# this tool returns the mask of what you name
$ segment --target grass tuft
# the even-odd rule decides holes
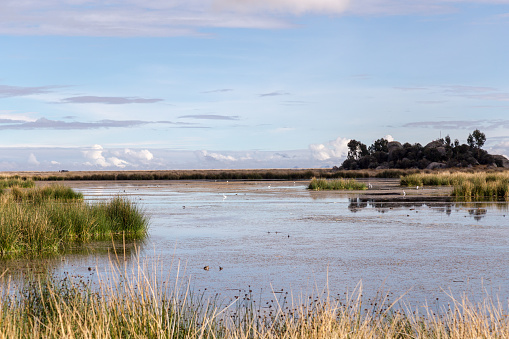
[[[368,188],[364,183],[360,183],[353,179],[336,179],[330,180],[313,178],[309,184],[308,188],[312,190],[364,190]]]
[[[124,236],[128,238],[135,239],[144,237],[147,231],[148,219],[140,208],[132,202],[120,197],[115,198],[110,201],[93,205],[84,202],[82,194],[78,193],[67,187],[55,185],[39,188],[29,188],[25,189],[13,188],[10,193],[2,196],[0,203],[0,257],[14,257],[26,255],[33,256],[44,254],[58,253],[73,243],[81,243],[96,240],[106,240],[116,236]]]
[[[473,201],[509,200],[509,172],[490,173],[484,172],[467,173],[463,172],[443,172],[439,173],[426,173],[406,175],[400,178],[400,184],[404,186],[422,186],[426,185],[435,186],[453,186],[452,196],[463,199],[467,201]]]

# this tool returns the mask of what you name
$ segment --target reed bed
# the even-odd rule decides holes
[[[333,178],[365,178],[376,175],[384,175],[376,171],[360,170],[308,169],[233,169],[231,170],[169,170],[147,171],[83,171],[61,172],[24,172],[23,174],[30,177],[35,181],[104,181],[127,180],[234,180],[308,180],[314,177]],[[385,173],[395,178],[395,174],[391,171],[386,171]],[[11,172],[11,175],[20,176],[15,172]]]
[[[34,181],[30,179],[25,178],[21,178],[18,176],[13,176],[11,177],[0,177],[0,193],[4,193],[2,192],[7,188],[17,187],[28,188],[34,187],[35,185]]]
[[[426,185],[437,186],[444,186],[442,185],[454,186],[452,196],[464,199],[468,201],[475,200],[509,200],[509,172],[487,173],[488,172],[467,173],[453,172],[443,172],[439,173],[435,173],[413,174],[400,177],[400,184],[404,186],[422,186]]]
[[[98,282],[92,283],[81,277],[44,277],[30,280],[16,293],[7,293],[10,289],[4,287],[0,300],[0,337],[5,338],[230,338],[290,338],[507,338],[509,334],[509,319],[507,315],[507,306],[487,296],[481,301],[473,302],[466,297],[457,300],[451,297],[449,303],[438,310],[433,310],[426,305],[412,308],[400,301],[390,302],[385,294],[371,300],[364,299],[361,288],[334,298],[329,292],[317,292],[318,296],[292,297],[291,293],[281,297],[274,297],[271,303],[253,300],[250,292],[230,302],[193,293],[188,284],[166,275],[162,278],[157,269],[150,268],[136,260],[131,264],[121,259],[112,264],[109,272],[103,275],[98,271]]]
[[[308,188],[312,190],[364,190],[368,188],[364,183],[360,183],[353,179],[335,179],[329,180],[321,178],[317,179],[318,178],[313,178],[309,184]]]
[[[243,169],[215,170],[182,170],[112,171],[73,171],[51,172],[4,172],[4,177],[9,178],[39,181],[104,181],[127,180],[239,180],[307,180],[317,177],[333,179],[334,178],[398,178],[406,175],[418,173],[430,173],[434,171],[428,170],[406,169],[388,169],[342,170],[335,167],[331,169]],[[490,169],[482,166],[477,168],[455,168],[453,171],[463,173],[488,172],[498,173],[504,169]]]
[[[141,238],[145,235],[148,225],[148,220],[141,209],[134,203],[121,197],[116,197],[110,201],[98,204],[88,204],[84,202],[82,194],[75,192],[71,189],[63,186],[54,185],[45,187],[24,189],[14,188],[7,194],[0,197],[0,257],[32,256],[57,253],[74,243],[81,243],[96,240],[106,240],[116,236],[124,236],[128,238]]]

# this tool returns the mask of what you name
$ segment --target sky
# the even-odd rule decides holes
[[[424,144],[447,135],[464,143],[472,130],[479,129],[487,135],[485,149],[493,154],[509,154],[509,0],[133,0],[1,0],[0,8],[0,171],[40,170],[140,170],[256,168],[325,168],[340,165],[346,157],[348,140],[355,139],[369,145],[379,138]]]

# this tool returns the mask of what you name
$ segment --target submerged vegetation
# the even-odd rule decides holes
[[[509,334],[509,320],[505,306],[488,297],[480,301],[472,302],[466,297],[459,300],[452,299],[439,310],[425,305],[413,308],[396,301],[390,301],[389,294],[381,294],[373,299],[364,299],[361,288],[354,292],[333,296],[327,291],[305,298],[294,298],[287,292],[266,303],[261,300],[254,300],[250,291],[230,303],[193,294],[191,290],[177,278],[159,278],[142,263],[136,261],[131,265],[119,262],[113,262],[104,279],[100,274],[95,285],[78,276],[43,277],[30,280],[16,293],[6,293],[11,289],[5,288],[0,298],[0,337],[5,338],[254,338],[485,338],[506,338]]]
[[[319,179],[313,178],[309,184],[308,188],[312,190],[364,190],[368,187],[363,183],[358,182],[354,179],[335,179],[329,180],[321,178]]]
[[[442,173],[418,174],[412,174],[400,177],[400,184],[404,186],[422,186],[426,185],[435,186],[453,186],[452,196],[464,199],[468,201],[473,200],[509,200],[509,172],[492,173],[480,172],[477,173],[443,172]]]
[[[7,193],[0,197],[0,255],[4,257],[14,257],[24,255],[35,255],[57,253],[72,243],[81,243],[96,240],[105,240],[119,235],[131,238],[140,238],[144,236],[147,230],[148,220],[139,207],[132,202],[121,197],[117,197],[108,202],[91,205],[85,202],[81,193],[77,193],[67,187],[55,185],[38,188],[13,188]]]

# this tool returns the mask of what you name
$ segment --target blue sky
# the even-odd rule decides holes
[[[53,170],[210,168],[327,167],[340,164],[345,159],[348,139],[357,139],[369,145],[378,138],[391,135],[397,141],[424,144],[447,134],[463,143],[476,127],[487,134],[486,149],[497,154],[509,154],[509,38],[509,0],[416,0],[412,1],[390,0],[173,0],[70,0],[24,1],[4,0],[0,6],[0,128],[0,170]]]

